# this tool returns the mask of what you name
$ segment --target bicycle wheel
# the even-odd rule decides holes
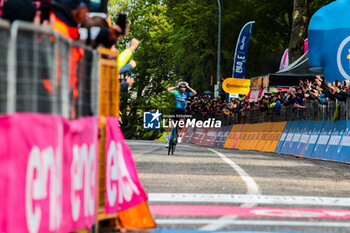
[[[177,128],[175,128],[173,134],[173,141],[172,152],[172,156],[174,152],[177,144],[177,136],[178,138],[177,132],[178,132]]]
[[[175,127],[173,127],[171,131],[170,139],[169,142],[168,155],[170,155],[171,154],[172,156],[175,149],[176,141],[175,142],[176,138],[176,133],[177,131]]]

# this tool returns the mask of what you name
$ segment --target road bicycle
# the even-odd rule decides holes
[[[173,155],[174,152],[178,141],[179,132],[180,132],[179,128],[174,126],[171,131],[169,141],[168,151],[168,155]]]

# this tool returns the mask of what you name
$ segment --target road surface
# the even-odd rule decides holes
[[[144,141],[136,141],[127,141],[133,153],[138,170],[139,176],[148,195],[150,208],[158,226],[154,232],[191,232],[204,231],[213,232],[260,231],[267,232],[271,231],[288,232],[350,232],[350,165],[340,163],[320,161],[298,158],[293,156],[251,151],[240,151],[229,149],[221,149],[211,148],[190,144],[180,144],[172,156],[167,155],[167,150],[164,142]]]

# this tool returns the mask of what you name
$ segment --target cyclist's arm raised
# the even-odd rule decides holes
[[[167,91],[170,92],[177,88],[176,86],[172,87],[167,88]]]
[[[191,88],[187,82],[183,82],[185,83],[187,88],[194,94],[192,95],[196,95],[198,93],[193,89]]]

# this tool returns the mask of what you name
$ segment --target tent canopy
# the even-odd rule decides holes
[[[278,72],[269,74],[269,86],[294,86],[298,85],[300,80],[303,80],[314,77],[317,75],[319,75],[323,76],[323,73],[319,73],[310,71],[308,65],[309,56],[308,58],[308,52],[302,56],[283,70]]]

